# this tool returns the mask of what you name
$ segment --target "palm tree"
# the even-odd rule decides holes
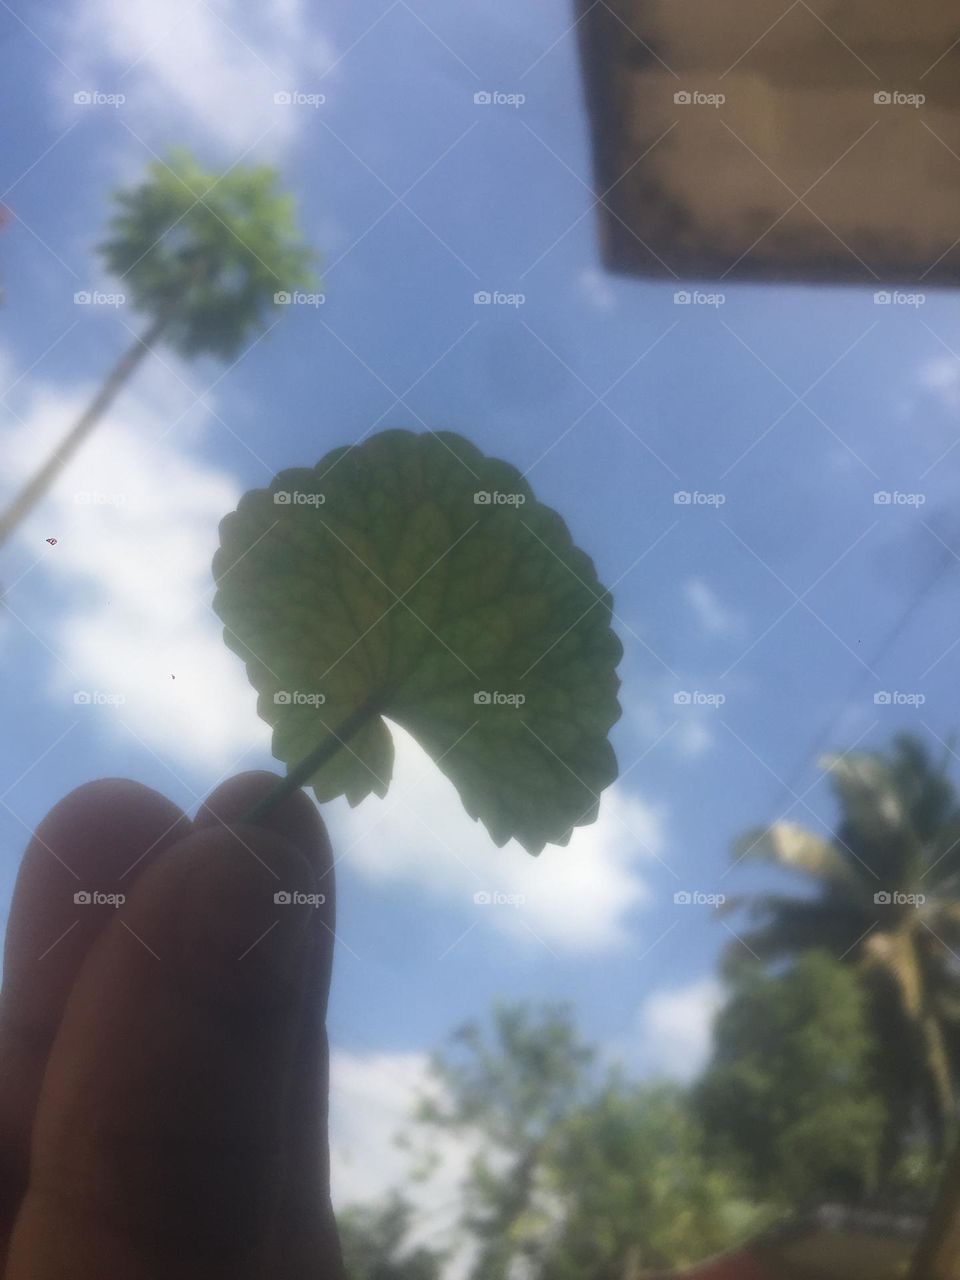
[[[161,339],[186,359],[207,353],[227,360],[237,353],[268,307],[309,283],[313,255],[297,233],[291,196],[276,192],[276,172],[266,167],[236,167],[219,177],[203,170],[187,150],[180,150],[149,166],[146,180],[133,189],[118,192],[108,239],[97,248],[108,270],[119,277],[129,292],[133,308],[149,317],[146,329],[115,364],[87,409],[55,450],[0,515],[0,545],[7,540],[94,428],[121,388]]]
[[[747,952],[768,965],[814,949],[825,950],[857,968],[868,991],[878,1045],[880,1082],[887,1099],[888,1129],[884,1146],[884,1174],[889,1175],[901,1151],[904,1138],[919,1125],[928,1135],[935,1154],[943,1154],[956,1116],[956,1082],[960,1056],[960,838],[960,804],[943,762],[935,766],[922,743],[906,734],[896,738],[888,755],[865,753],[826,757],[821,764],[829,772],[841,810],[840,825],[829,840],[788,821],[746,833],[735,845],[736,859],[757,858],[806,877],[813,885],[809,897],[763,894],[749,900],[752,927],[739,936]]]

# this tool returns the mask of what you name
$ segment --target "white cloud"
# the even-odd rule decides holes
[[[608,274],[599,268],[589,267],[581,271],[578,278],[578,287],[591,306],[601,311],[609,311],[615,308],[617,300],[617,296]]]
[[[950,355],[943,355],[929,360],[920,368],[920,382],[922,387],[936,396],[947,409],[956,410],[960,405],[960,361]]]
[[[723,637],[733,637],[743,632],[743,621],[739,614],[721,601],[714,590],[702,578],[693,578],[686,581],[683,585],[684,598],[692,610],[701,629],[712,636]]]
[[[701,718],[684,717],[683,721],[676,730],[676,744],[679,748],[682,755],[688,759],[698,759],[713,748],[716,744],[717,739],[715,731]]]
[[[637,749],[637,755],[644,751],[669,752],[685,761],[698,759],[716,746],[717,734],[711,722],[717,718],[717,711],[711,708],[704,710],[696,705],[676,705],[674,695],[678,692],[675,679],[665,675],[660,682],[659,690],[653,695],[633,699],[625,705],[625,716],[642,744]],[[684,682],[688,690],[696,686],[696,680],[689,679]],[[631,762],[628,757],[623,763],[628,768]]]
[[[443,900],[462,904],[468,914],[462,927],[491,928],[536,945],[539,940],[553,950],[593,951],[620,945],[627,939],[629,914],[649,899],[644,873],[652,858],[661,854],[664,845],[663,816],[658,809],[614,786],[603,795],[598,822],[576,830],[567,847],[549,846],[535,859],[514,842],[497,850],[482,826],[467,817],[454,787],[409,734],[393,726],[398,755],[390,789],[384,800],[372,798],[353,811],[340,801],[326,810],[337,847],[357,871],[375,881],[402,881]],[[473,904],[475,892],[523,896],[523,905]]]
[[[7,568],[8,605],[51,651],[48,693],[73,716],[95,715],[131,746],[143,742],[177,771],[185,765],[213,773],[231,768],[245,748],[268,745],[268,732],[256,715],[254,699],[239,659],[224,646],[219,622],[208,605],[213,595],[210,568],[220,518],[235,506],[242,489],[230,475],[200,459],[194,444],[207,416],[173,375],[155,364],[142,371],[144,377],[119,399],[16,535],[19,562]],[[10,495],[61,438],[86,404],[91,388],[56,389],[39,384],[18,411],[23,423],[3,436],[0,465]],[[56,592],[58,605],[52,615],[37,615],[33,575],[43,573]],[[75,692],[123,695],[122,706],[74,706]]]
[[[626,1059],[649,1073],[666,1075],[685,1081],[694,1078],[705,1064],[710,1050],[713,1020],[724,999],[724,988],[715,977],[707,977],[682,986],[656,990],[645,999],[637,1015],[633,1032],[612,1045],[613,1056]]]
[[[459,1189],[480,1146],[473,1135],[432,1132],[428,1146],[434,1163],[430,1177],[420,1183],[410,1178],[412,1155],[398,1147],[396,1137],[407,1130],[416,1101],[423,1096],[437,1097],[438,1084],[430,1075],[428,1056],[420,1053],[357,1053],[334,1049],[330,1058],[330,1133],[331,1185],[334,1207],[338,1210],[352,1204],[375,1203],[394,1190],[400,1190],[414,1207],[413,1227],[407,1244],[446,1247],[456,1238],[455,1227],[461,1199]],[[450,1278],[464,1274],[467,1256],[461,1248],[444,1273]]]
[[[417,1100],[431,1088],[428,1056],[420,1053],[355,1053],[335,1049],[331,1054],[330,1077],[331,1092],[330,1119],[331,1172],[333,1193],[337,1206],[377,1200],[394,1188],[402,1186],[409,1170],[410,1155],[397,1146],[396,1137],[407,1128]]]
[[[291,140],[297,129],[308,124],[314,107],[274,105],[275,92],[321,93],[320,77],[335,58],[329,41],[315,29],[306,0],[269,0],[258,6],[243,6],[239,0],[169,0],[161,6],[150,0],[96,0],[76,7],[69,23],[63,60],[76,75],[58,81],[57,94],[74,119],[73,95],[79,88],[126,96],[120,108],[85,106],[78,110],[117,110],[123,122],[138,133],[163,121],[165,137],[175,121],[180,129],[242,152],[269,130],[268,146],[279,146]]]

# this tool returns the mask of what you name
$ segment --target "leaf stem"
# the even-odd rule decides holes
[[[302,787],[324,765],[371,719],[379,713],[383,703],[382,694],[376,694],[366,699],[304,759],[291,769],[275,788],[248,809],[239,820],[244,823],[256,824],[262,821],[288,796]]]

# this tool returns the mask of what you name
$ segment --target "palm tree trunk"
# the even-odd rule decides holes
[[[905,1043],[913,1046],[911,1055],[919,1066],[921,1096],[927,1120],[932,1148],[938,1158],[944,1155],[950,1135],[949,1131],[955,1117],[956,1102],[949,1057],[940,1023],[929,1007],[929,1001],[923,980],[923,969],[914,932],[900,931],[889,938],[890,950],[885,959],[885,967],[897,993],[901,1016],[904,1021]]]
[[[933,1149],[938,1158],[945,1153],[955,1118],[956,1102],[948,1055],[941,1025],[934,1015],[928,1014],[922,1020],[921,1030],[924,1043],[929,1095],[928,1110],[929,1114]]]
[[[960,1274],[960,1143],[958,1143],[947,1164],[927,1227],[913,1260],[908,1280],[955,1280]]]
[[[154,346],[172,317],[173,311],[171,307],[163,310],[156,316],[142,336],[138,337],[116,363],[89,406],[42,466],[24,486],[0,515],[0,547],[4,544],[30,511],[54,483],[60,472],[97,425],[116,396]]]

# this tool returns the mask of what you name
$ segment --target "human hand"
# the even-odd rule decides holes
[[[3,1280],[148,1280],[274,1277],[278,1280],[342,1280],[342,1266],[329,1197],[327,1142],[328,1055],[324,1022],[332,959],[334,900],[331,850],[318,810],[302,791],[290,797],[256,828],[236,820],[277,783],[273,774],[250,773],[230,779],[211,796],[193,821],[158,793],[130,781],[109,779],[82,786],[56,805],[39,826],[23,857],[8,924],[0,1008],[0,1255]],[[326,895],[322,906],[276,903],[276,891]],[[126,895],[121,906],[74,900],[77,892]]]

